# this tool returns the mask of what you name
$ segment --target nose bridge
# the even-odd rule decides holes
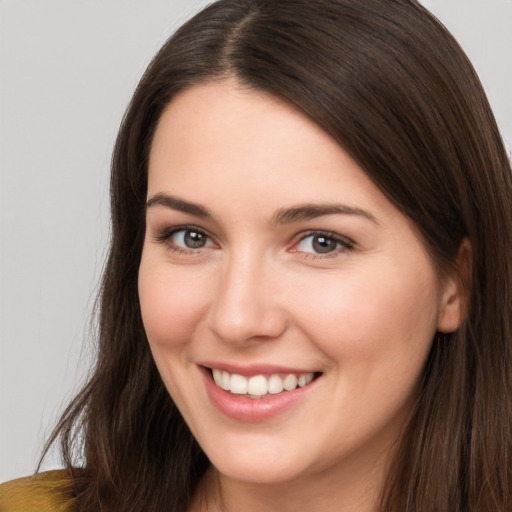
[[[210,316],[210,328],[218,337],[227,342],[234,343],[243,343],[251,340],[276,338],[286,329],[286,317],[283,307],[277,301],[274,293],[276,270],[270,260],[247,246],[230,255],[226,260],[218,281],[217,292],[211,307]]]

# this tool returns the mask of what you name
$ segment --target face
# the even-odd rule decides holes
[[[200,445],[222,476],[258,483],[290,482],[320,474],[353,475],[366,472],[387,454],[404,423],[416,396],[419,379],[436,329],[449,331],[458,327],[460,312],[455,281],[438,278],[413,226],[329,135],[294,107],[278,99],[225,82],[193,86],[174,99],[161,116],[150,153],[147,228],[139,274],[139,291],[143,320],[154,359],[167,388]]]

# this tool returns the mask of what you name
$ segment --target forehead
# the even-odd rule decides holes
[[[215,156],[210,162],[210,166],[220,167],[227,161],[233,163],[235,159],[240,159],[240,172],[263,164],[265,158],[268,163],[274,161],[273,168],[286,152],[304,153],[308,146],[314,146],[320,155],[322,147],[330,147],[332,154],[340,150],[338,144],[315,123],[298,109],[289,103],[263,92],[241,87],[233,81],[221,81],[194,86],[177,95],[164,111],[159,122],[150,153],[150,170],[157,159],[187,160],[188,165],[199,162],[204,166],[204,155]]]
[[[388,206],[388,201],[368,177],[335,140],[300,110],[287,102],[262,92],[242,88],[231,81],[195,85],[179,94],[164,110],[155,133],[149,160],[149,195],[161,192],[174,193],[175,189],[201,200],[211,200],[215,195],[230,189],[241,196],[257,198],[275,193],[281,203],[321,201],[363,201],[363,197]]]

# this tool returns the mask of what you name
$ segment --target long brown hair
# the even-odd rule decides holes
[[[113,156],[111,184],[112,240],[100,296],[97,364],[87,385],[66,410],[49,443],[60,437],[65,463],[73,476],[77,492],[76,511],[184,511],[209,462],[193,438],[160,379],[149,350],[138,303],[137,276],[144,235],[148,155],[155,127],[165,106],[183,89],[205,81],[234,77],[244,86],[268,92],[297,106],[339,142],[386,195],[415,224],[440,273],[451,269],[463,239],[471,241],[472,263],[466,323],[455,333],[436,336],[426,365],[419,399],[400,442],[383,493],[380,512],[495,512],[512,510],[512,366],[511,362],[512,282],[512,190],[510,165],[488,102],[473,68],[454,39],[439,22],[414,0],[219,0],[185,23],[160,50],[143,76],[122,123]]]

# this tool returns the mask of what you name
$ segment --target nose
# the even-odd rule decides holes
[[[233,260],[227,265],[219,278],[215,296],[211,305],[209,313],[209,329],[222,341],[233,344],[244,344],[279,338],[285,331],[288,323],[285,305],[279,303],[279,281],[278,272],[269,264],[263,263],[261,259],[249,256]]]

